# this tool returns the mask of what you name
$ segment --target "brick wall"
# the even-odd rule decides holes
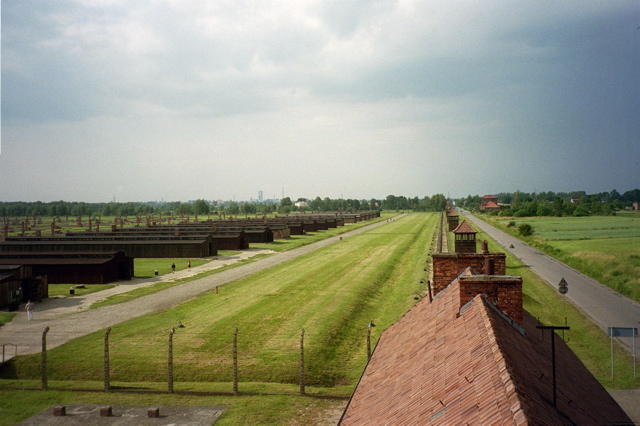
[[[456,235],[454,246],[456,253],[477,253],[476,244],[476,239],[470,240],[466,240],[458,239],[458,235]]]
[[[455,253],[451,254],[432,254],[432,268],[433,272],[432,283],[432,290],[434,296],[450,284],[454,280],[469,266],[478,273],[484,273],[485,269],[485,263],[489,260],[493,260],[493,271],[495,275],[504,275],[506,272],[506,255],[503,253],[490,253],[486,254],[476,253]]]
[[[460,285],[460,307],[462,307],[478,294],[483,294],[503,313],[521,326],[523,322],[522,291],[522,278],[518,276],[474,275],[472,276],[461,276],[458,278]]]

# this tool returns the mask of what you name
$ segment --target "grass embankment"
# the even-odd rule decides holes
[[[339,396],[348,396],[357,381],[366,362],[366,344],[367,324],[372,320],[378,327],[374,328],[372,346],[380,332],[402,315],[414,303],[413,296],[425,289],[420,280],[425,278],[424,265],[437,221],[437,215],[414,214],[372,231],[336,243],[305,256],[226,286],[219,294],[211,293],[167,311],[126,322],[112,328],[110,335],[111,379],[118,382],[147,382],[146,386],[166,382],[167,342],[170,329],[182,321],[186,328],[177,330],[173,336],[174,350],[175,390],[184,391],[193,382],[224,382],[231,393],[232,365],[232,346],[234,331],[238,329],[238,360],[241,392],[246,392],[245,383],[298,384],[301,329],[304,329],[306,385],[329,387]],[[74,341],[48,352],[49,380],[100,381],[103,377],[103,351],[104,333],[100,332]],[[1,371],[4,379],[37,379],[40,374],[40,355],[17,357]]]
[[[169,281],[165,281],[108,297],[91,305],[92,309],[130,301],[193,280],[202,278],[269,256],[269,254],[259,254],[247,259],[243,259],[237,262],[201,272],[193,276],[180,278]],[[337,228],[307,234],[303,236],[294,236],[284,241],[279,240],[272,243],[258,244],[252,244],[250,248],[264,249],[279,252],[289,250],[342,234],[387,219],[390,215],[384,213],[381,217],[367,222],[361,222]],[[134,259],[137,278],[151,277],[157,269],[160,275],[168,274],[172,272],[170,265],[175,262],[176,271],[187,269],[187,259]],[[213,260],[194,259],[191,263],[193,267],[201,265],[218,259],[217,255]],[[219,251],[219,256],[231,256],[236,255],[240,252],[228,251]]]
[[[481,215],[481,217],[500,229],[587,275],[627,297],[640,303],[640,216],[635,212],[613,216],[568,217],[558,218],[507,218]],[[536,234],[523,238],[517,231],[517,226],[526,223],[532,225]],[[508,226],[511,221],[516,222],[516,226]]]
[[[544,325],[565,325],[565,319],[572,330],[564,332],[564,337],[568,345],[604,387],[622,389],[640,387],[640,378],[633,380],[633,359],[631,355],[618,345],[614,345],[614,365],[615,373],[613,381],[611,375],[610,340],[608,336],[568,301],[563,302],[561,295],[512,255],[507,252],[507,274],[517,275],[523,277],[523,300],[524,308],[532,315],[540,320]],[[502,248],[483,232],[479,231],[476,238],[480,241],[488,240],[490,252],[505,252]],[[557,334],[562,336],[561,331]]]

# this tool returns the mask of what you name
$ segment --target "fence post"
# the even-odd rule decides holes
[[[234,333],[233,350],[233,391],[234,395],[238,395],[238,358],[237,343],[238,329],[236,328]]]
[[[300,393],[301,395],[305,395],[305,376],[304,353],[304,334],[305,332],[303,328],[301,332],[300,345]]]
[[[174,392],[173,381],[173,335],[175,331],[175,328],[172,328],[170,332],[169,338],[168,361],[168,392],[172,393]]]
[[[50,329],[47,325],[44,331],[42,337],[42,389],[47,391],[48,387],[47,367],[46,342],[46,335]]]
[[[104,386],[105,392],[110,392],[110,366],[109,343],[109,336],[111,329],[110,327],[105,331],[104,346]]]

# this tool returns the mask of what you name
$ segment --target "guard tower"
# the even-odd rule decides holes
[[[452,231],[456,229],[458,227],[459,223],[459,215],[455,210],[451,209],[447,212],[447,215],[448,231]]]
[[[455,238],[455,253],[476,253],[476,236],[477,232],[465,219],[453,231]]]

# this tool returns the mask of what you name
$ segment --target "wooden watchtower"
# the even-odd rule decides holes
[[[476,236],[477,232],[465,219],[453,231],[455,238],[455,253],[477,253],[476,244]]]

